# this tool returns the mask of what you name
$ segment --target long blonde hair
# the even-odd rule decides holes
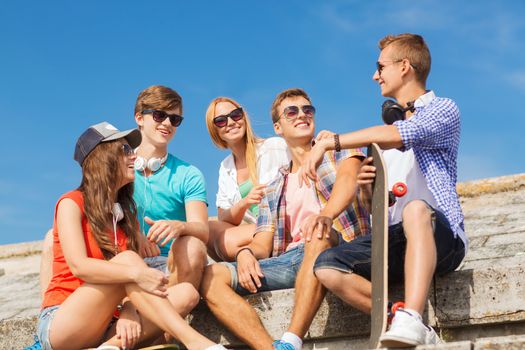
[[[246,147],[245,154],[247,164],[250,178],[254,185],[258,184],[258,177],[256,146],[261,140],[253,131],[249,117],[245,110],[243,109],[246,131],[243,139],[244,139]],[[219,148],[224,149],[228,149],[226,142],[220,138],[217,128],[213,122],[215,115],[216,104],[223,102],[228,102],[232,104],[237,108],[242,107],[239,103],[232,99],[227,97],[218,97],[212,100],[207,109],[206,114],[206,125],[211,138],[214,144]]]
[[[82,164],[82,182],[78,189],[83,193],[85,213],[93,235],[107,261],[115,255],[114,244],[108,232],[112,232],[112,218],[111,211],[116,197],[123,210],[125,216],[118,224],[122,229],[127,237],[127,248],[138,253],[138,227],[136,206],[133,200],[133,182],[128,184],[117,190],[116,187],[124,175],[121,171],[120,164],[124,155],[122,151],[123,139],[100,143],[86,158]]]

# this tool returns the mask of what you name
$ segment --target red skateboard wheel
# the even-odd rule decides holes
[[[396,315],[395,314],[399,308],[404,308],[405,305],[404,302],[397,302],[392,305],[392,315]]]
[[[407,185],[401,182],[398,182],[393,185],[392,192],[396,197],[400,197],[404,196],[407,192]]]

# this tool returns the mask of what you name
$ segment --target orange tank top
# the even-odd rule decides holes
[[[84,200],[83,195],[79,190],[75,190],[62,195],[58,201],[55,208],[53,231],[53,263],[52,270],[53,276],[45,293],[42,304],[42,308],[61,304],[71,294],[80,286],[85,282],[74,276],[66,262],[62,249],[58,233],[57,222],[57,209],[60,202],[66,198],[72,199],[80,208],[82,216],[82,231],[88,257],[103,260],[104,256],[91,232],[90,226],[84,212]],[[117,244],[120,251],[127,250],[127,238],[123,230],[117,224]],[[111,236],[113,241],[113,232],[108,232]]]

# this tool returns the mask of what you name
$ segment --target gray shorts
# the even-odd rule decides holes
[[[151,257],[144,258],[144,260],[149,267],[152,268],[159,270],[167,276],[170,274],[167,265],[168,258],[164,256],[160,255],[159,256]]]

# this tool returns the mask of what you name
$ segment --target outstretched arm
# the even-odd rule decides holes
[[[392,125],[383,125],[381,126],[376,126],[340,135],[339,140],[342,149],[357,148],[366,146],[372,143],[377,143],[383,149],[399,148],[403,146],[402,138],[396,126]],[[325,138],[320,140],[316,143],[303,163],[302,170],[300,175],[305,183],[309,178],[316,181],[316,170],[320,163],[324,154],[326,151],[335,149],[335,143],[333,138]]]

